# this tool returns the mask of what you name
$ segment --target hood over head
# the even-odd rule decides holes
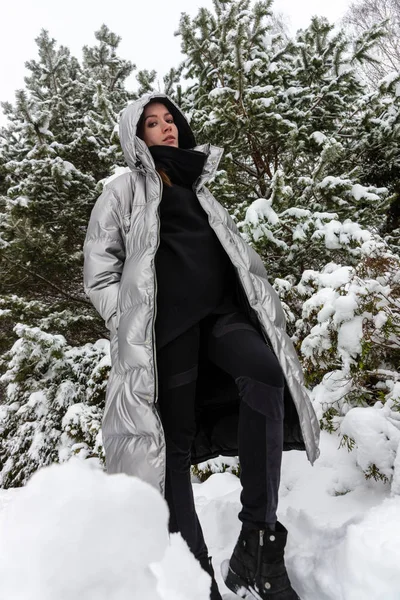
[[[123,110],[119,124],[119,133],[120,141],[124,154],[127,163],[130,168],[136,168],[139,160],[146,167],[154,168],[154,162],[152,157],[145,142],[136,135],[138,123],[146,105],[151,101],[159,101],[167,106],[173,117],[179,133],[179,147],[185,149],[191,149],[196,145],[194,135],[188,122],[181,110],[167,95],[159,92],[142,95],[143,96],[130,104]]]

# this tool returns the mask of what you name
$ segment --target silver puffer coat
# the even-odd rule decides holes
[[[143,96],[125,109],[120,120],[120,138],[125,157],[130,170],[109,182],[93,208],[84,245],[84,290],[109,329],[112,366],[108,381],[102,431],[108,472],[136,475],[164,492],[165,464],[165,439],[158,409],[157,370],[154,326],[156,315],[156,295],[155,256],[159,243],[160,227],[158,209],[162,194],[162,184],[147,146],[136,135],[137,124],[146,104],[156,97],[168,102],[178,124],[180,139],[194,140],[190,127],[179,108],[164,94],[156,93]],[[267,273],[259,256],[242,238],[229,214],[217,201],[205,186],[218,167],[223,150],[208,144],[193,148],[208,155],[202,174],[194,186],[199,202],[207,214],[210,224],[235,268],[238,288],[242,298],[243,308],[256,323],[278,358],[286,378],[285,414],[295,415],[299,435],[293,434],[296,425],[285,429],[286,448],[305,448],[311,464],[318,458],[319,424],[304,386],[302,370],[293,345],[285,330],[285,319],[279,298],[267,280]],[[211,440],[210,426],[206,435],[200,422],[198,439],[193,448],[193,463],[220,454],[237,454],[236,442],[217,434]],[[224,391],[223,374],[214,372],[215,386],[205,372],[198,388],[203,391],[205,411],[208,425],[213,421],[212,405],[219,402],[215,390]],[[227,411],[232,417],[232,406],[237,406],[238,397],[232,389]],[[220,421],[219,431],[225,431]]]

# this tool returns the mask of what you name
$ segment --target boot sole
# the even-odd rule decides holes
[[[252,588],[249,588],[245,581],[241,578],[230,568],[229,564],[229,560],[226,560],[221,563],[221,574],[224,581],[226,585],[229,589],[240,597],[246,600],[262,600],[261,596]]]

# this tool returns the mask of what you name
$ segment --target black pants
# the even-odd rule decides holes
[[[284,377],[279,363],[261,335],[243,313],[232,313],[223,315],[210,315],[159,350],[157,358],[160,409],[166,440],[167,466],[165,495],[170,511],[170,532],[180,532],[198,560],[208,553],[199,521],[195,509],[190,473],[190,452],[196,430],[195,419],[195,397],[200,338],[204,339],[209,359],[226,372],[235,380],[241,400],[238,433],[238,442],[242,489],[241,498],[242,508],[238,517],[246,526],[262,528],[275,525],[283,442],[283,397]]]

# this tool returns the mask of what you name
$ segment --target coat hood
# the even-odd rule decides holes
[[[142,96],[137,100],[131,103],[123,110],[119,124],[119,135],[126,162],[131,169],[137,168],[137,162],[142,163],[145,168],[155,168],[154,162],[146,144],[136,134],[138,123],[146,105],[151,101],[158,100],[168,106],[168,108],[173,116],[179,132],[179,147],[186,149],[191,149],[196,145],[194,135],[186,118],[179,107],[165,94],[158,92],[153,92]]]

